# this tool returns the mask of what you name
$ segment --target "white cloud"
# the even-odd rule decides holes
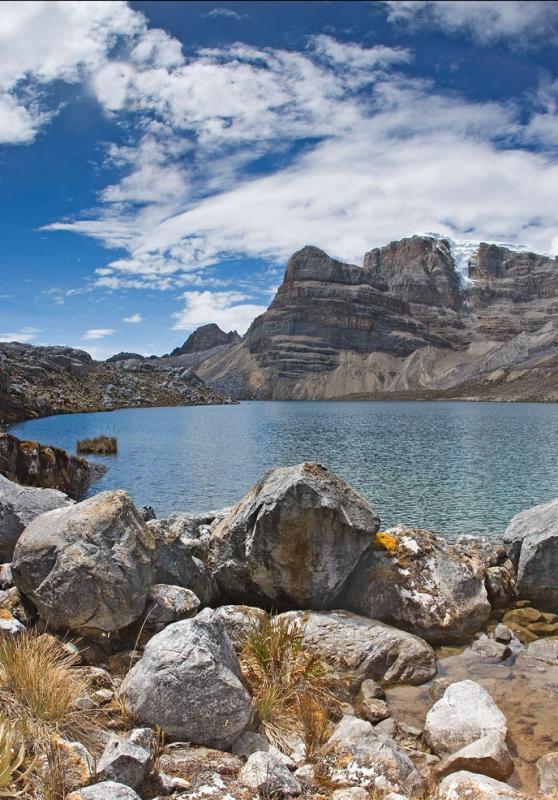
[[[266,306],[245,302],[251,298],[247,295],[235,291],[227,292],[213,292],[207,291],[187,291],[182,296],[185,302],[185,308],[173,315],[176,320],[172,330],[190,330],[210,322],[214,322],[225,331],[236,330],[241,334],[245,332],[255,317],[265,312]]]
[[[91,329],[87,330],[81,338],[84,340],[95,340],[104,338],[110,336],[116,332],[115,329],[107,328],[98,328],[96,329]]]
[[[122,319],[126,323],[133,324],[137,324],[143,322],[143,318],[141,314],[139,313],[135,313],[130,316]]]
[[[0,341],[9,342],[15,341],[25,343],[33,341],[42,330],[35,327],[23,327],[16,331],[4,333],[0,333]]]
[[[392,22],[414,25],[424,25],[437,27],[450,34],[463,33],[469,35],[482,45],[505,39],[522,44],[534,43],[540,46],[558,42],[558,3],[554,0],[392,0],[385,3],[388,8],[388,19]]]
[[[216,7],[206,13],[199,16],[208,17],[222,17],[236,19],[240,19],[244,16],[231,9],[224,7]]]

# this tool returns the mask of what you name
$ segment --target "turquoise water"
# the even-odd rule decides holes
[[[13,434],[74,450],[77,439],[107,432],[118,437],[118,456],[95,459],[110,466],[108,473],[92,489],[92,493],[109,488],[127,488],[137,505],[152,504],[159,517],[178,510],[200,511],[232,504],[270,467],[316,459],[340,475],[377,507],[384,527],[401,521],[452,535],[463,533],[501,534],[514,514],[530,506],[558,497],[558,405],[442,402],[305,402],[246,402],[234,406],[180,407],[123,410],[115,412],[57,416],[11,426]]]

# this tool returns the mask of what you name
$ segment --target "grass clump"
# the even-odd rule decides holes
[[[117,453],[117,438],[109,435],[102,435],[96,437],[79,440],[76,447],[77,453],[82,454],[112,455]]]
[[[331,730],[331,722],[340,705],[336,693],[342,682],[325,663],[320,655],[310,650],[305,646],[302,626],[296,621],[270,617],[266,617],[252,625],[242,645],[239,656],[243,678],[252,696],[255,720],[261,730],[271,742],[281,749],[287,748],[290,740],[300,737],[304,739],[308,758],[315,756],[328,737]]]
[[[89,685],[81,670],[77,666],[79,657],[65,649],[59,640],[50,635],[27,632],[17,637],[6,637],[0,640],[0,708],[9,725],[16,729],[24,749],[28,784],[24,797],[45,800],[63,800],[76,769],[61,745],[61,740],[78,741],[90,749],[95,749],[95,729],[99,723],[98,712],[78,707],[77,700],[88,695]]]

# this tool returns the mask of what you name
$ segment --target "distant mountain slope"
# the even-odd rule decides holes
[[[196,371],[209,385],[236,396],[287,399],[354,397],[457,397],[497,399],[558,400],[558,259],[484,243],[473,250],[463,278],[454,260],[450,241],[429,236],[413,236],[367,252],[362,267],[340,263],[316,247],[306,247],[294,254],[287,265],[284,280],[268,310],[254,321],[241,343],[214,351],[196,363]]]

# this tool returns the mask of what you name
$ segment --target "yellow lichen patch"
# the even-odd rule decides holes
[[[391,534],[387,532],[382,532],[380,531],[375,534],[376,541],[386,550],[391,553],[396,553],[399,548],[399,542],[397,538]]]

